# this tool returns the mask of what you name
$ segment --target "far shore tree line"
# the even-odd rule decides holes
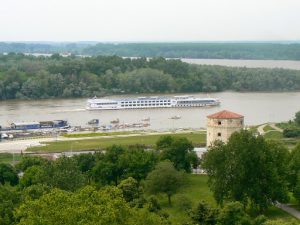
[[[157,141],[155,149],[150,150],[138,145],[126,147],[114,145],[101,152],[76,155],[72,157],[62,157],[54,161],[50,161],[39,157],[24,157],[19,163],[14,166],[4,163],[0,164],[0,224],[138,224],[171,224],[167,213],[163,210],[159,203],[158,197],[165,196],[170,206],[172,205],[172,197],[188,182],[187,175],[200,165],[206,171],[209,178],[209,185],[218,206],[213,206],[199,199],[199,203],[196,208],[186,207],[186,213],[191,220],[190,224],[225,225],[260,225],[277,224],[269,222],[263,214],[271,206],[279,202],[288,202],[290,192],[300,204],[300,144],[294,148],[291,152],[278,142],[265,140],[263,136],[256,136],[249,131],[244,130],[236,133],[231,136],[228,143],[216,142],[203,157],[200,162],[193,150],[193,144],[185,138],[163,136]],[[182,200],[183,207],[188,204]]]
[[[16,52],[17,53],[70,53],[80,55],[107,55],[105,56],[117,55],[123,57],[155,57],[178,58],[220,59],[252,59],[259,60],[263,59],[284,60],[300,60],[300,43],[250,43],[220,43],[216,42],[206,43],[179,43],[125,43],[108,43],[86,42],[62,43],[14,43],[0,42],[0,53]]]
[[[100,96],[115,94],[131,94],[150,93],[160,94],[181,92],[183,93],[202,92],[241,91],[300,91],[300,71],[283,69],[243,68],[238,68],[218,66],[200,65],[194,65],[183,62],[179,60],[168,60],[164,58],[139,58],[133,59],[114,56],[99,56],[83,58],[71,56],[72,57],[63,57],[56,53],[50,57],[42,57],[26,56],[22,54],[11,53],[7,55],[0,55],[0,100],[13,99],[35,99],[56,98],[87,97]]]

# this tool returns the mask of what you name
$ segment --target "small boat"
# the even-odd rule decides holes
[[[169,119],[181,119],[181,116],[177,115],[174,116]]]
[[[110,123],[114,124],[118,124],[120,122],[118,118],[116,120],[112,120]]]
[[[99,123],[99,119],[93,119],[89,121],[88,120],[88,125],[98,125]]]

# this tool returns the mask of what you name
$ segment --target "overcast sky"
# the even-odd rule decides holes
[[[219,41],[284,40],[300,40],[300,0],[0,0],[0,41],[126,41]]]

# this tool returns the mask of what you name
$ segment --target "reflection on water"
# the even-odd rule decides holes
[[[247,93],[224,92],[210,94],[210,97],[220,98],[221,105],[217,107],[199,108],[175,108],[153,109],[118,110],[98,111],[85,111],[86,99],[71,99],[27,101],[28,100],[6,101],[0,102],[0,125],[5,126],[12,122],[23,121],[40,121],[47,120],[64,119],[68,120],[71,125],[79,125],[84,126],[92,119],[99,119],[101,124],[108,124],[119,117],[120,123],[130,123],[141,122],[142,119],[150,117],[151,129],[156,129],[160,130],[178,128],[197,128],[206,127],[206,116],[217,111],[225,109],[233,111],[245,115],[245,124],[249,125],[260,124],[266,122],[275,122],[286,121],[293,118],[295,113],[300,110],[300,92],[280,93]],[[176,115],[180,115],[182,119],[174,120],[168,118]],[[207,97],[207,94],[193,94],[194,96]],[[111,96],[116,98],[117,96]]]

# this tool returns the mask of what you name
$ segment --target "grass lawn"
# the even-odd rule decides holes
[[[266,125],[263,129],[265,132],[272,131],[275,129],[270,126],[271,125]]]
[[[281,142],[288,148],[291,149],[295,147],[300,141],[300,138],[284,138],[282,132],[274,130],[271,130],[264,134],[264,137],[265,139],[274,140]]]
[[[21,155],[19,154],[14,154],[14,155],[10,153],[0,153],[0,163],[8,163],[12,164],[16,163],[21,159]]]
[[[68,141],[45,142],[46,146],[41,146],[31,147],[27,149],[27,151],[36,152],[53,152],[76,151],[95,150],[99,150],[105,148],[114,144],[121,145],[129,145],[142,144],[148,146],[154,146],[157,141],[162,135],[139,135],[141,136],[121,137],[105,137],[101,138],[84,140]],[[206,141],[206,133],[202,132],[192,132],[190,133],[174,134],[170,134],[171,136],[178,137],[185,137],[192,141],[195,146],[200,145],[204,145]]]
[[[93,137],[104,136],[121,135],[133,134],[137,133],[141,133],[141,131],[116,131],[114,132],[99,132],[87,133],[83,133],[67,134],[66,134],[61,135],[68,138],[72,138],[87,137]]]
[[[172,202],[171,208],[168,204],[167,195],[159,195],[158,198],[163,210],[168,213],[170,217],[169,217],[171,221],[175,224],[181,225],[185,222],[190,221],[190,219],[187,213],[181,208],[182,199],[188,199],[191,203],[193,208],[197,206],[197,205],[202,199],[216,207],[216,203],[211,192],[208,187],[207,184],[208,177],[205,175],[188,175],[186,184],[178,193],[173,196],[171,200]]]
[[[265,133],[264,137],[267,139],[276,139],[276,140],[284,138],[283,137],[283,136],[282,132],[274,130],[270,130],[266,133]]]
[[[188,175],[187,182],[185,186],[176,194],[172,198],[172,204],[171,208],[168,204],[167,197],[166,195],[159,195],[158,198],[163,210],[168,213],[170,217],[169,217],[172,222],[177,225],[180,225],[189,221],[190,219],[187,212],[182,209],[182,205],[183,199],[187,199],[191,204],[193,208],[196,207],[199,202],[203,200],[213,206],[216,206],[216,203],[213,197],[213,195],[209,188],[207,184],[208,177],[205,175]],[[278,220],[286,222],[297,221],[293,217],[281,210],[275,207],[271,207],[265,214],[270,220]]]
[[[282,141],[284,144],[286,146],[290,149],[295,148],[293,147],[297,147],[295,146],[300,143],[300,138],[283,138]]]

